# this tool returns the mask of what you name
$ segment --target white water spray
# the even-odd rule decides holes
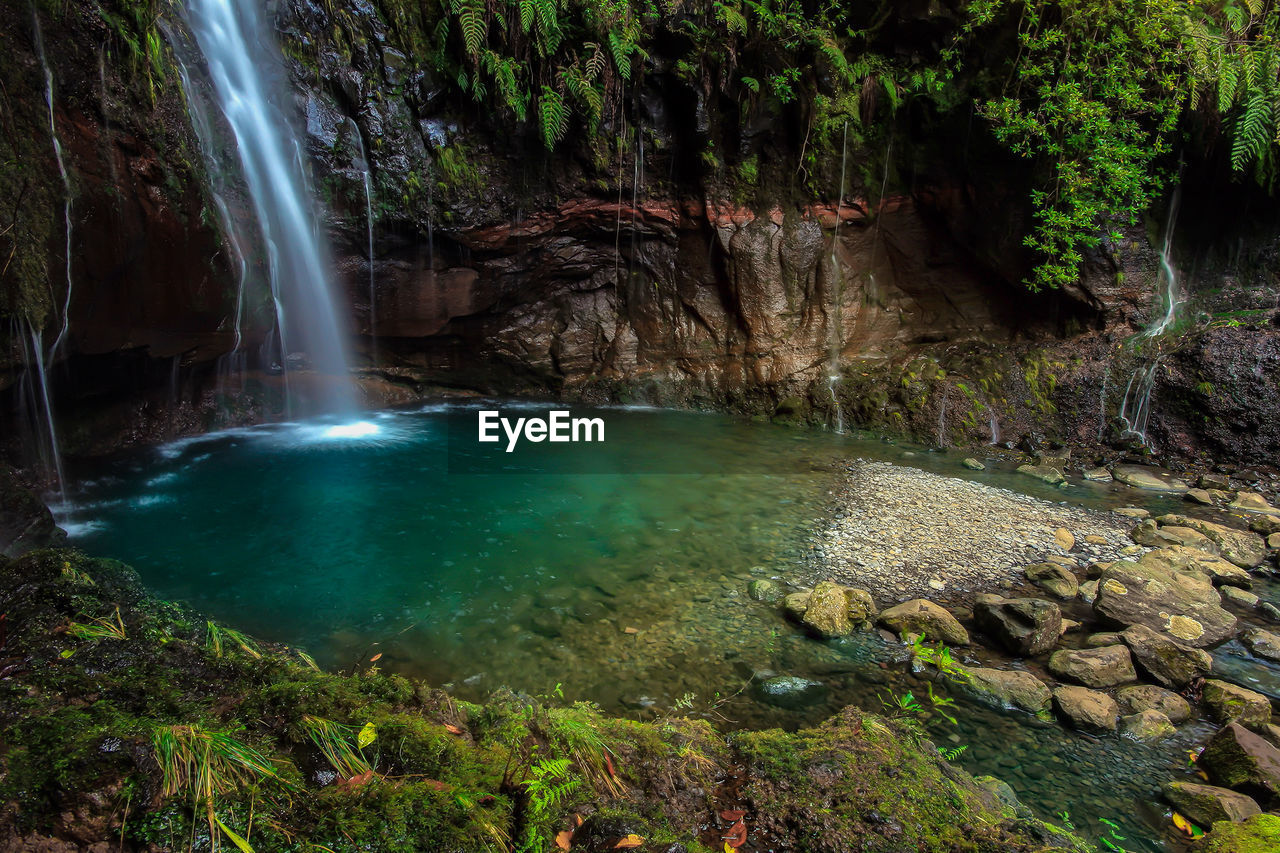
[[[355,408],[355,396],[349,373],[343,329],[335,305],[331,269],[307,187],[301,144],[282,105],[290,103],[285,80],[268,79],[284,65],[260,5],[250,0],[189,0],[184,9],[188,23],[207,66],[217,103],[234,136],[238,156],[268,256],[273,300],[277,309],[276,335],[280,343],[278,364],[285,372],[296,354],[290,351],[290,343],[299,343],[314,368],[333,377],[320,404],[325,409],[350,411]]]
[[[57,479],[58,489],[62,499],[62,504],[66,505],[65,478],[57,433],[43,351],[43,332],[28,324],[29,349],[24,341],[28,375],[34,377],[39,394],[37,405],[44,417],[44,424],[50,449],[50,461]]]
[[[845,189],[847,160],[847,141],[848,121],[846,120],[843,127],[841,173],[835,208],[835,222],[831,247],[830,258],[832,272],[831,309],[829,324],[829,351],[827,384],[833,407],[835,420],[835,433],[844,434],[843,416],[837,392],[837,386],[841,376],[839,360],[841,345],[841,288],[842,274],[837,252]]]

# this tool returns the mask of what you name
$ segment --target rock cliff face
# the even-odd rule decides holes
[[[883,150],[860,144],[820,162],[818,177],[834,199],[842,172],[849,175],[842,206],[821,197],[792,176],[799,160],[791,129],[757,121],[748,137],[717,141],[758,158],[758,178],[698,160],[719,126],[713,105],[656,59],[628,103],[627,152],[610,163],[571,143],[555,156],[447,101],[440,86],[398,51],[375,7],[356,4],[337,17],[326,4],[282,2],[277,16],[344,292],[370,402],[394,402],[443,388],[720,407],[830,422],[837,399],[847,421],[943,443],[979,443],[1031,433],[1084,444],[1110,438],[1137,355],[1121,344],[1148,320],[1158,299],[1155,230],[1132,229],[1090,258],[1078,288],[1033,295],[1019,282],[1028,264],[1020,246],[1025,220],[1021,168],[978,139],[957,150],[948,127],[894,125]],[[230,404],[215,400],[219,359],[232,350],[238,278],[203,185],[206,167],[182,107],[176,70],[148,75],[105,57],[114,35],[90,9],[41,16],[54,79],[54,122],[72,174],[72,281],[68,340],[51,375],[68,448],[88,452],[271,415],[280,379],[256,370],[252,354],[269,329],[262,293],[249,291],[242,332],[248,372],[236,385],[251,392]],[[1256,311],[1209,329],[1208,313],[1158,369],[1150,436],[1160,449],[1262,460],[1280,450],[1268,387],[1280,370],[1267,308],[1275,304],[1276,277],[1261,260],[1276,251],[1278,228],[1253,227],[1232,258],[1214,248],[1225,240],[1194,226],[1207,206],[1182,213],[1197,238],[1179,264],[1209,310],[1243,305]],[[0,374],[9,422],[23,421],[25,324],[55,336],[65,295],[62,202],[32,27],[24,23],[3,34],[6,142],[30,169],[4,172],[6,214],[23,225],[4,238],[24,261],[0,276],[9,328]],[[21,3],[5,0],[14,21],[30,20]],[[366,207],[373,208],[373,258]]]

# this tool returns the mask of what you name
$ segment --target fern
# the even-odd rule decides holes
[[[614,32],[609,32],[608,37],[610,48],[616,67],[624,80],[629,80],[631,71],[630,58],[629,54],[633,45],[622,36]]]
[[[1234,171],[1243,172],[1246,166],[1261,159],[1264,155],[1273,137],[1273,108],[1268,91],[1260,89],[1254,93],[1247,103],[1243,112],[1234,123],[1231,162]]]
[[[550,151],[562,139],[567,130],[569,111],[561,93],[547,85],[543,85],[541,95],[539,99],[539,115],[543,141],[546,148]]]
[[[466,52],[474,57],[478,54],[486,36],[485,11],[485,0],[452,0],[452,11],[457,15],[462,34]]]
[[[743,36],[747,35],[748,21],[739,8],[725,3],[717,2],[715,6],[715,13],[717,20],[721,21],[729,33],[736,32]]]

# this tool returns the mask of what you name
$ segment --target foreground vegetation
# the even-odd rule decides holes
[[[480,706],[453,700],[447,693],[369,668],[349,676],[319,672],[299,650],[262,647],[242,634],[145,595],[128,567],[63,551],[40,551],[1,566],[0,738],[6,745],[0,791],[7,844],[111,842],[112,849],[315,851],[641,850],[776,849],[821,851],[876,850],[1044,851],[1076,849],[1077,842],[1000,799],[996,782],[981,784],[946,762],[914,729],[850,708],[813,731],[722,734],[705,721],[667,716],[645,723],[605,717],[595,707],[500,691]]]

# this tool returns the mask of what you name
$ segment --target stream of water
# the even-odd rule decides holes
[[[904,445],[686,412],[624,407],[585,412],[606,420],[609,436],[584,474],[547,474],[518,453],[488,474],[460,476],[459,429],[474,437],[475,408],[436,406],[374,414],[356,424],[320,421],[279,424],[206,435],[81,468],[71,511],[62,521],[78,548],[133,564],[151,589],[268,640],[306,647],[325,667],[351,669],[380,653],[379,667],[451,686],[461,696],[476,699],[502,685],[545,695],[562,682],[566,698],[597,701],[609,712],[643,717],[694,693],[703,709],[718,697],[734,696],[719,709],[731,726],[792,728],[818,722],[851,702],[880,712],[882,697],[926,688],[908,669],[906,648],[873,632],[823,643],[806,636],[782,617],[777,606],[750,600],[746,586],[757,577],[810,582],[812,536],[824,525],[830,490],[845,460],[855,457],[904,462]],[[1209,729],[1185,724],[1176,737],[1153,746],[1085,735],[984,706],[958,694],[960,725],[930,719],[929,734],[944,746],[968,745],[958,761],[972,772],[997,774],[1046,819],[1069,810],[1077,826],[1092,832],[1099,816],[1117,820],[1133,839],[1130,850],[1162,850],[1158,786],[1185,773],[1185,754]],[[1120,487],[1085,484],[1058,491],[995,463],[981,473],[964,471],[958,455],[913,449],[911,466],[1100,509],[1123,504],[1136,496]],[[802,707],[780,708],[742,686],[763,670],[821,681],[822,697]]]

